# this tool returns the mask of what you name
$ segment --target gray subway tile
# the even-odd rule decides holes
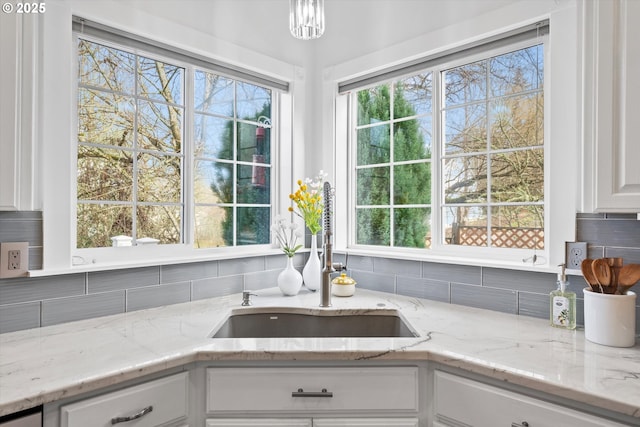
[[[356,288],[361,287],[359,288],[391,293],[395,293],[395,277],[392,275],[356,270],[350,270],[350,275],[357,283]]]
[[[56,276],[16,278],[0,280],[0,304],[7,304],[73,296],[85,294],[85,273],[77,273],[79,274],[60,275]]]
[[[0,306],[0,333],[4,333],[39,327],[40,326],[41,310],[41,303],[38,301],[36,302],[23,303]]]
[[[481,268],[477,266],[447,264],[424,262],[422,265],[422,277],[442,281],[464,283],[469,284],[480,285],[482,277],[481,274]]]
[[[482,286],[461,284],[459,283],[451,283],[451,303],[456,304],[509,313],[513,314],[517,314],[517,292],[509,290],[490,288]]]
[[[228,276],[209,278],[194,280],[192,283],[192,300],[196,300],[221,296],[242,292],[244,285],[244,279],[242,275],[237,275],[233,276]]]
[[[0,241],[9,242],[28,242],[30,246],[42,246],[42,219],[28,219],[16,218],[14,219],[0,219]]]
[[[349,255],[346,262],[348,263],[347,267],[350,269],[362,271],[373,271],[374,267],[373,266],[373,257],[354,255]]]
[[[287,256],[284,254],[280,255],[273,255],[265,257],[265,263],[264,270],[283,269],[287,266]],[[296,253],[293,258],[293,263],[295,267],[300,267],[302,268],[305,264],[307,257],[302,253]]]
[[[587,254],[588,258],[593,259],[601,258],[604,257],[604,252],[605,248],[603,246],[599,246],[589,245],[587,249]]]
[[[421,278],[397,276],[396,293],[402,295],[419,298],[423,298],[433,300],[450,303],[450,287],[449,282]]]
[[[23,219],[21,220],[29,219],[34,220],[38,219],[42,219],[42,211],[0,211],[0,220],[15,219]]]
[[[265,270],[265,261],[264,257],[250,257],[246,258],[242,258],[223,260],[219,261],[219,276],[241,274]]]
[[[43,261],[43,249],[40,245],[35,247],[29,247],[29,264],[28,266],[29,270],[38,270],[42,269]]]
[[[524,292],[518,292],[518,314],[523,315],[541,318],[549,318],[549,312],[550,296],[545,294],[539,294]]]
[[[578,234],[578,241],[585,241],[592,245],[601,246],[634,247],[638,247],[638,242],[640,242],[640,221],[629,219],[618,219],[614,220],[583,220],[579,221]]]
[[[277,276],[281,273],[283,269],[276,269],[274,270],[270,270],[250,273],[244,274],[244,290],[256,290],[274,287],[277,286]],[[301,273],[303,268],[296,268]]]
[[[347,267],[351,262],[351,257],[353,256],[347,256],[347,254],[343,253],[335,253],[335,251],[332,255],[332,260],[334,264],[339,263]],[[322,264],[324,262],[323,253],[319,252],[320,260]]]
[[[190,301],[191,297],[191,289],[190,282],[181,282],[164,285],[152,286],[141,288],[130,289],[126,291],[126,312],[144,309],[186,302]]]
[[[536,272],[504,269],[492,268],[482,268],[482,285],[495,288],[499,288],[537,293],[548,293],[556,289],[557,274],[552,273]]]
[[[405,276],[413,276],[420,277],[421,273],[421,268],[422,266],[420,261],[403,260],[383,258],[375,258],[373,261],[373,271],[377,273],[396,274],[401,274]]]
[[[117,270],[113,270],[88,273],[88,293],[94,293],[142,287],[159,284],[159,277],[160,267],[156,266],[154,267],[147,267]]]
[[[203,262],[198,262],[181,264],[163,265],[160,268],[160,283],[172,283],[218,276],[218,261],[205,261]]]
[[[640,264],[640,242],[637,242],[638,248],[617,248],[619,247],[611,248],[607,247],[604,252],[604,256],[609,257],[622,257],[624,260],[624,264],[629,264],[631,263]]]
[[[73,321],[86,319],[115,314],[123,313],[125,310],[125,291],[116,291],[103,293],[45,300],[42,303],[42,326],[46,326]]]

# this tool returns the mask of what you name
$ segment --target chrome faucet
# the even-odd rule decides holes
[[[323,192],[324,206],[323,216],[324,234],[323,248],[324,266],[322,273],[322,277],[321,290],[320,294],[321,298],[320,307],[331,307],[331,275],[333,272],[345,270],[347,267],[340,263],[333,263],[332,258],[332,203],[333,199],[332,190],[329,182],[324,182]]]

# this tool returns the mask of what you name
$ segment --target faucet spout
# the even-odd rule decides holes
[[[332,213],[332,206],[333,198],[330,183],[325,181],[323,189],[324,206],[323,217],[324,236],[323,245],[323,249],[324,267],[322,271],[322,277],[321,290],[320,294],[321,298],[320,307],[331,307],[331,273],[342,270],[346,268],[340,263],[333,263],[332,256],[332,238],[333,234]]]

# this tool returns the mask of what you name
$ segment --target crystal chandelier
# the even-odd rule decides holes
[[[292,35],[296,38],[304,40],[308,40],[321,37],[324,32],[324,0],[290,0],[290,30]]]

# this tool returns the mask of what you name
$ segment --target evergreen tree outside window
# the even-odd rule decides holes
[[[211,247],[262,244],[270,243],[271,193],[271,91],[255,85],[236,81],[197,69],[195,73],[195,163],[194,186],[195,208],[195,247]]]
[[[351,178],[355,181],[356,195],[354,225],[355,245],[415,248],[429,248],[433,245],[507,248],[544,249],[544,156],[543,45],[539,44],[453,67],[427,70],[419,74],[360,90],[353,94],[357,117],[354,129],[356,167]],[[441,238],[438,242],[432,242],[432,236]],[[441,219],[436,223],[431,222],[433,217]]]

